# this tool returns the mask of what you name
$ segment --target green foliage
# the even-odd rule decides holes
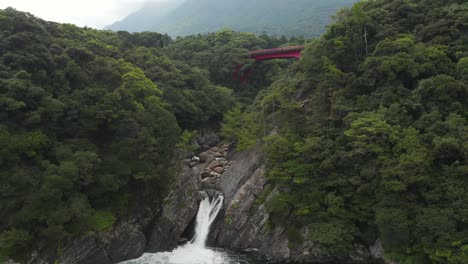
[[[401,263],[465,263],[467,238],[468,182],[466,178],[468,165],[467,133],[468,127],[468,87],[465,74],[468,29],[465,22],[459,29],[451,26],[468,18],[468,5],[463,1],[442,2],[429,0],[393,1],[361,1],[350,9],[341,10],[323,36],[307,45],[298,64],[292,66],[289,75],[275,81],[269,89],[261,92],[251,106],[232,110],[225,118],[224,133],[239,140],[243,129],[249,129],[251,120],[260,125],[256,140],[263,143],[270,183],[281,192],[267,203],[267,208],[271,214],[271,224],[309,228],[308,238],[330,253],[346,256],[356,243],[373,244],[378,237],[383,242],[386,260]]]
[[[137,63],[131,62],[132,50],[144,53],[160,47],[144,48],[148,41],[164,40],[164,36],[156,33],[131,35],[119,34],[45,22],[27,14],[8,9],[0,12],[1,27],[0,50],[0,173],[0,256],[24,262],[39,245],[54,245],[75,236],[112,229],[115,223],[124,218],[142,201],[155,208],[161,204],[172,180],[175,165],[173,151],[179,140],[180,129],[169,99],[165,99],[164,88],[171,79],[164,79],[157,83],[148,78],[150,71],[138,67]],[[205,81],[205,93],[213,93],[214,98],[228,97],[229,91]],[[178,70],[179,64],[163,56],[157,57]],[[198,71],[183,65],[186,71]],[[171,72],[171,68],[161,72]]]
[[[186,129],[194,129],[202,123],[209,123],[220,119],[222,115],[232,104],[231,90],[221,86],[215,85],[208,80],[208,73],[197,68],[193,68],[181,61],[174,61],[162,55],[160,50],[153,48],[149,49],[141,47],[136,47],[124,53],[127,60],[133,63],[142,69],[147,77],[153,81],[163,92],[163,97],[168,104],[168,108],[173,112],[177,119],[180,126]]]
[[[11,229],[13,230],[4,231],[2,232],[0,242],[1,247],[0,256],[5,258],[12,254],[18,255],[24,257],[25,257],[31,245],[30,241],[32,237],[27,231],[23,230]]]
[[[96,211],[92,213],[91,218],[91,228],[97,231],[103,231],[108,230],[112,228],[116,220],[115,216],[110,212],[106,211]]]
[[[180,138],[180,142],[176,146],[180,148],[189,151],[195,151],[197,148],[198,147],[194,139],[197,135],[199,133],[195,130],[196,131],[192,131],[184,130],[181,135]]]
[[[460,59],[457,65],[457,70],[460,77],[465,80],[468,79],[468,58],[464,58]]]
[[[201,35],[182,37],[177,38],[171,45],[167,46],[164,50],[171,58],[178,61],[182,61],[193,67],[200,69],[199,73],[204,73],[203,77],[208,79],[214,83],[231,88],[235,97],[237,102],[244,103],[251,103],[260,90],[266,88],[274,81],[278,79],[285,72],[285,68],[291,64],[291,60],[278,60],[264,61],[257,63],[249,58],[248,51],[266,48],[273,48],[285,45],[294,45],[303,44],[304,41],[297,42],[294,38],[289,39],[285,38],[272,37],[265,35],[257,36],[251,33],[237,32],[227,29],[223,29],[217,32]],[[216,99],[217,107],[218,110],[226,110],[233,106],[227,103],[223,100]],[[207,80],[201,80],[196,82],[191,82],[183,88],[201,84]],[[212,93],[205,93],[203,96],[211,99]],[[210,113],[211,109],[205,109],[203,114]],[[203,105],[210,105],[211,101],[206,101]],[[236,74],[238,75],[238,79],[232,78]],[[247,81],[238,80],[245,77]],[[197,91],[203,90],[195,86]]]
[[[288,245],[291,248],[300,243],[303,242],[303,238],[300,232],[301,231],[296,228],[292,227],[290,227],[287,229]]]
[[[252,148],[256,145],[259,131],[260,127],[255,116],[247,112],[243,112],[243,107],[239,104],[235,104],[237,105],[224,115],[224,121],[223,125],[221,129],[220,135],[227,139],[236,141],[236,145],[238,150],[244,150]]]
[[[178,147],[193,150],[194,129],[220,121],[236,100],[251,102],[258,90],[267,86],[281,74],[289,62],[269,62],[259,65],[257,75],[248,86],[229,78],[237,65],[242,64],[247,68],[253,66],[247,51],[253,49],[274,47],[300,40],[262,36],[225,30],[215,33],[178,39],[174,41],[166,35],[149,32],[136,33],[101,31],[64,24],[49,23],[13,9],[0,10],[0,127],[0,209],[1,240],[4,236],[10,242],[0,245],[1,255],[22,261],[30,251],[44,244],[53,245],[73,237],[110,229],[142,201],[155,208],[161,205],[175,172],[174,149]],[[244,129],[234,122],[235,117],[231,114],[233,122],[232,129],[226,128],[226,137],[231,138],[234,132],[240,135],[239,147],[246,148],[256,144],[261,128],[255,115],[247,114],[249,129]],[[8,235],[16,229],[23,233],[17,241]],[[19,252],[14,250],[16,244],[24,244]]]
[[[227,225],[231,225],[233,221],[232,217],[231,216],[227,216],[226,215],[225,222]]]
[[[332,250],[341,253],[351,249],[350,246],[356,235],[357,230],[355,226],[350,226],[345,222],[335,221],[330,222],[326,222],[312,223],[311,226],[310,238],[323,246],[334,249]]]

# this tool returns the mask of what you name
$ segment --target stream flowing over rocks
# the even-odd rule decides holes
[[[207,246],[242,251],[255,251],[258,255],[277,262],[318,263],[383,263],[383,250],[379,240],[372,246],[357,245],[349,255],[339,257],[322,252],[312,241],[306,240],[301,243],[289,243],[286,226],[269,226],[269,215],[266,205],[279,191],[268,182],[265,174],[266,170],[261,149],[257,148],[248,151],[236,152],[229,144],[220,144],[217,135],[206,132],[204,140],[199,144],[205,151],[184,159],[173,189],[166,198],[163,207],[151,213],[143,214],[130,221],[123,222],[106,234],[75,239],[64,244],[61,256],[51,250],[45,250],[31,259],[30,264],[61,263],[73,264],[116,263],[140,257],[144,252],[154,253],[174,250],[178,246],[193,239],[195,220],[200,202],[204,199],[203,192],[212,197],[217,193],[224,194],[224,202],[218,216],[213,223],[207,241]],[[299,231],[307,238],[308,229],[304,227]]]

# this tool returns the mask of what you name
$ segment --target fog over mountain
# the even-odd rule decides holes
[[[226,0],[175,0],[148,4],[141,9],[121,20],[105,28],[116,31],[123,30],[134,32],[151,31],[166,33],[172,36],[183,36],[193,34],[212,32],[227,27],[235,30],[251,32],[259,34],[264,33],[277,35],[315,37],[321,34],[325,29],[326,25],[330,23],[331,17],[336,11],[342,8],[350,6],[358,0]]]

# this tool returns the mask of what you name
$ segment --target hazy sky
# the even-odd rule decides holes
[[[142,7],[143,3],[151,1],[153,2],[172,1],[170,0],[0,0],[0,10],[10,6],[18,10],[29,12],[36,16],[46,20],[65,23],[72,23],[81,26],[87,26],[99,29],[125,17],[125,16]]]

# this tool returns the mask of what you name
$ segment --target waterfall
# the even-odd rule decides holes
[[[131,264],[239,264],[239,262],[230,258],[225,252],[215,249],[206,248],[205,246],[209,233],[211,224],[214,222],[222,206],[224,198],[221,193],[217,193],[210,199],[209,195],[205,192],[203,192],[203,198],[200,203],[198,212],[195,220],[195,234],[192,240],[188,243],[175,249],[173,252],[164,252],[151,254],[149,253],[144,254],[141,258],[120,263]]]
[[[196,218],[195,231],[195,237],[191,240],[191,244],[200,247],[205,247],[206,240],[209,234],[210,227],[213,222],[218,214],[222,206],[224,197],[220,194],[216,194],[210,203],[210,197],[206,193],[202,193],[204,194],[204,198],[201,202],[199,208]]]

